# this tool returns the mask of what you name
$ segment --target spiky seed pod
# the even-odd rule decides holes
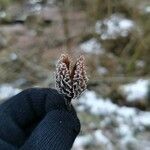
[[[74,98],[75,98],[79,97],[82,93],[87,87],[87,83],[88,79],[86,73],[84,62],[84,58],[85,57],[81,56],[80,57],[77,61],[72,71],[72,76],[73,76],[72,80],[73,86],[72,84],[73,88],[73,94],[74,92],[73,97]]]
[[[61,56],[58,62],[56,69],[56,87],[60,93],[65,94],[66,96],[71,98],[72,85],[70,77],[70,69],[69,71],[70,64],[70,60],[68,56],[66,55],[61,55]]]
[[[70,68],[71,60],[68,55],[66,55],[62,54],[60,58],[56,67],[56,87],[60,93],[64,94],[67,100],[71,101],[71,99],[74,99],[79,97],[87,87],[87,83],[88,79],[86,73],[86,69],[84,63],[84,57],[82,56],[79,57],[76,62],[72,70]]]

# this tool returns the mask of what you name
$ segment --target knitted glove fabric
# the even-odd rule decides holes
[[[80,130],[80,123],[77,116],[73,106],[71,106],[71,110],[68,110],[65,101],[64,96],[58,93],[56,90],[47,88],[38,89],[37,87],[32,89],[28,89],[11,98],[2,104],[0,106],[0,150],[70,150],[72,146],[74,141]]]

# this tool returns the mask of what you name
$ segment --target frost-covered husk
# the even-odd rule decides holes
[[[56,74],[55,72],[56,78],[56,87],[59,92],[65,95],[65,97],[69,100],[77,98],[86,90],[87,84],[88,79],[86,73],[86,68],[84,62],[84,57],[82,56],[79,57],[76,62],[72,69],[70,68],[71,64],[71,62],[70,58],[66,55],[62,54],[56,66]]]

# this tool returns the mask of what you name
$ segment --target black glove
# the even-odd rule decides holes
[[[65,103],[64,95],[59,94],[56,90],[47,88],[39,89],[34,88],[32,89],[28,89],[11,98],[2,104],[0,106],[0,150],[70,150],[72,146],[74,141],[80,130],[80,122],[72,105],[69,111]]]

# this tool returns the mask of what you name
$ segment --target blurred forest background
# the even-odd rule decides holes
[[[88,89],[75,105],[82,124],[82,131],[74,143],[73,150],[149,150],[150,146],[150,66],[150,0],[69,0],[0,0],[0,100],[5,99],[17,93],[23,89],[34,86],[43,87],[54,87],[54,74],[56,62],[61,53],[69,53],[74,59],[82,54],[86,57],[87,73],[89,78]]]

